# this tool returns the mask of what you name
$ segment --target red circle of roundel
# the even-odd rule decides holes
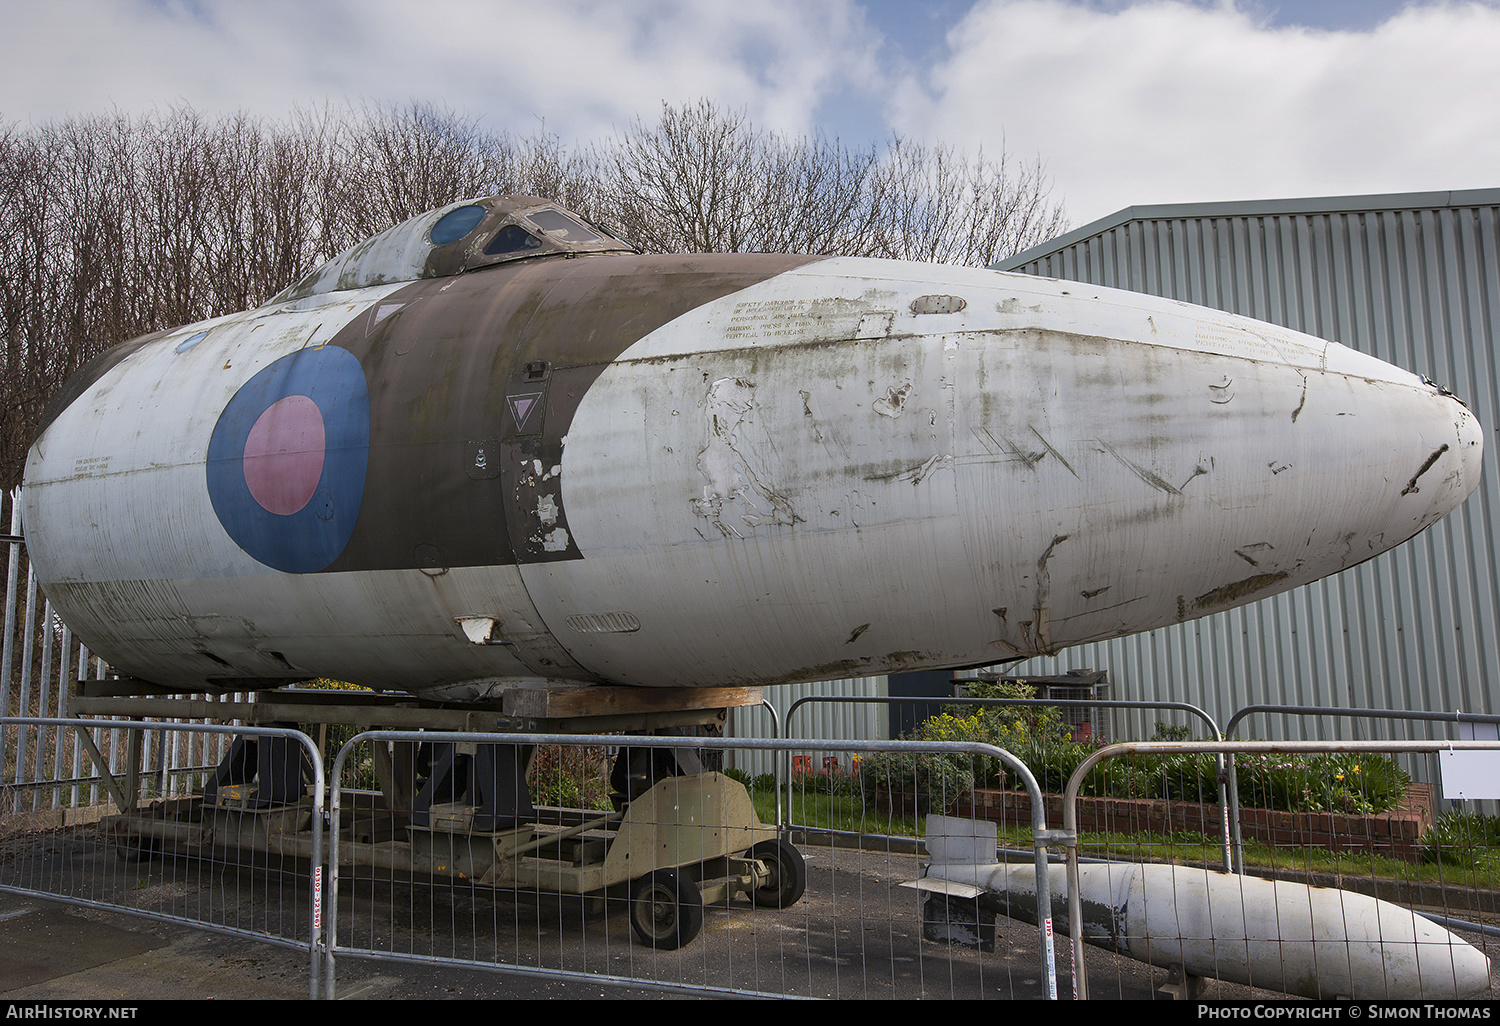
[[[244,477],[251,495],[265,510],[280,515],[291,515],[305,507],[316,491],[323,467],[325,454],[325,427],[322,415],[315,401],[304,395],[289,395],[275,402],[260,415],[247,436],[244,457]]]

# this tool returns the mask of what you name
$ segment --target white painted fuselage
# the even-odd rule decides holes
[[[837,259],[790,272],[668,324],[627,351],[594,385],[571,428],[563,468],[583,563],[524,568],[529,592],[556,633],[575,614],[628,611],[643,623],[640,633],[570,636],[573,656],[609,678],[683,683],[802,679],[997,661],[1172,624],[1315,580],[1370,557],[1426,527],[1463,500],[1479,479],[1480,431],[1465,407],[1412,375],[1332,342],[1178,303],[1064,282],[991,272]],[[912,302],[939,293],[966,300],[958,313],[912,314]]]
[[[979,270],[836,257],[802,264],[674,316],[613,356],[577,399],[557,462],[526,460],[508,470],[527,490],[520,539],[539,542],[538,557],[476,564],[285,572],[257,559],[227,532],[204,484],[208,447],[224,409],[261,369],[375,319],[402,283],[326,292],[163,334],[96,379],[41,432],[28,463],[25,500],[27,542],[48,594],[76,633],[121,670],[171,686],[323,676],[438,695],[477,696],[495,679],[540,677],[661,687],[772,683],[992,663],[1177,623],[1320,579],[1395,546],[1457,507],[1479,482],[1481,431],[1463,404],[1421,378],[1338,344],[1200,307],[1081,284]],[[374,420],[383,382],[366,364]],[[433,488],[431,502],[464,502],[464,492]],[[414,359],[402,374],[448,373]],[[371,436],[369,464],[389,456]]]

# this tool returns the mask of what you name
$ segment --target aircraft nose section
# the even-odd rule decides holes
[[[1275,483],[1267,492],[1259,517],[1265,531],[1296,523],[1308,535],[1300,553],[1306,564],[1293,572],[1297,578],[1335,572],[1382,553],[1426,529],[1460,506],[1479,485],[1483,453],[1482,429],[1470,410],[1449,391],[1396,367],[1361,354],[1330,352],[1330,364],[1349,363],[1349,367],[1304,375],[1296,419],[1279,430],[1275,419],[1262,427],[1267,452],[1286,450],[1285,463],[1270,467]]]
[[[1293,578],[1315,577],[1345,569],[1392,548],[1428,528],[1459,507],[1479,485],[1483,452],[1482,430],[1473,414],[1451,393],[1395,367],[1365,357],[1361,372],[1309,375],[1299,421],[1280,437],[1268,430],[1274,449],[1288,448],[1287,470],[1279,474],[1282,464],[1270,468],[1277,484],[1268,491],[1258,521],[1266,532],[1297,524],[1307,535],[1298,552],[1304,563],[1292,570]]]
[[[1405,421],[1427,451],[1408,479],[1399,482],[1401,499],[1417,502],[1419,512],[1413,533],[1418,532],[1457,508],[1478,486],[1482,474],[1483,432],[1476,418],[1458,398],[1433,385],[1429,394],[1415,396]]]
[[[1344,394],[1325,406],[1323,418],[1312,423],[1329,450],[1347,457],[1345,494],[1365,493],[1372,500],[1381,495],[1402,527],[1388,543],[1393,544],[1426,528],[1459,506],[1478,486],[1482,469],[1483,430],[1471,411],[1449,390],[1372,356],[1330,342],[1322,355],[1326,383],[1342,379]],[[1313,390],[1309,385],[1303,396],[1311,397]]]

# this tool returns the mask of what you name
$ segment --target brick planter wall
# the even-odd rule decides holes
[[[1240,809],[1241,836],[1246,841],[1260,841],[1279,847],[1294,846],[1339,851],[1356,851],[1415,861],[1419,859],[1421,838],[1435,820],[1433,785],[1411,784],[1402,803],[1390,812],[1374,815],[1287,812],[1264,809]],[[1079,830],[1088,832],[1155,833],[1186,831],[1222,836],[1224,812],[1214,805],[1178,801],[1081,797],[1078,802]],[[978,789],[959,799],[952,811],[952,815],[1024,826],[1031,824],[1031,802],[1027,793]],[[1062,824],[1062,796],[1045,795],[1047,824],[1054,829]]]

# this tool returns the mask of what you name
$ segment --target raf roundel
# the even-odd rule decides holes
[[[368,386],[359,361],[348,350],[326,345],[285,356],[260,371],[238,390],[218,418],[207,452],[207,488],[218,520],[237,545],[259,562],[287,573],[312,573],[335,561],[350,539],[363,495],[370,431]]]

